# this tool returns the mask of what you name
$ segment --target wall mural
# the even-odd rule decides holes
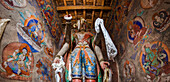
[[[162,9],[162,10],[156,13],[152,16],[152,26],[157,30],[161,32],[165,31],[169,26],[170,28],[170,24],[169,20],[170,16],[168,12],[164,9]]]
[[[137,12],[137,16],[142,16],[145,11],[143,10],[145,9],[141,9]]]
[[[46,55],[46,57],[47,55],[49,59],[52,60],[53,60],[54,52],[53,54],[53,49],[49,47],[45,46],[44,51]]]
[[[110,33],[113,33],[113,29],[117,30],[116,31],[116,35],[117,33],[119,35],[121,31],[121,30],[123,27],[123,23],[121,23],[121,21],[125,22],[126,18],[126,17],[131,9],[132,5],[134,1],[135,0],[123,0],[119,1],[121,0],[116,0],[115,2],[114,0],[114,5],[112,13],[112,17],[109,19],[110,21],[107,27],[112,27],[110,28],[109,29]],[[115,22],[117,23],[114,23]],[[113,28],[114,27],[116,28]]]
[[[160,0],[141,0],[140,4],[142,8],[146,9],[154,7],[158,2]]]
[[[147,24],[147,32],[140,41],[141,42],[137,42],[139,43],[135,45],[134,50],[140,49],[138,48],[142,46],[143,46],[143,45],[149,37],[153,30],[152,31],[151,24]]]
[[[4,48],[2,52],[2,61],[3,61],[1,65],[2,65],[3,68],[0,68],[3,70],[0,74],[2,77],[13,79],[20,80],[32,80],[32,76],[31,75],[33,68],[33,63],[34,61],[32,53],[30,47],[25,43],[13,42],[9,44],[5,47]]]
[[[49,59],[45,57],[41,57],[43,58],[39,59],[36,65],[37,69],[38,68],[37,72],[38,74],[38,78],[39,78],[44,81],[44,80],[48,81],[52,81],[52,70],[51,63],[52,65],[52,60]]]
[[[138,51],[137,51],[133,54],[132,55],[130,58],[134,60],[135,60],[138,53]]]
[[[134,82],[135,80],[134,75],[135,77],[135,67],[133,63],[130,61],[128,60],[124,62],[124,65],[123,68],[124,66],[123,70],[124,76],[126,79],[125,78],[126,82]]]
[[[21,16],[23,19],[24,20],[20,19],[22,23],[17,23],[17,27],[16,27],[19,40],[19,42],[23,43],[27,43],[30,47],[32,52],[39,52],[41,49],[41,45],[44,44],[45,36],[46,38],[45,34],[45,30],[42,24],[36,16],[32,14],[28,11],[23,12],[25,13],[19,12]]]
[[[118,45],[118,49],[119,55],[122,59],[123,58],[125,54],[124,55],[126,48],[124,42],[120,42]]]
[[[1,4],[6,8],[10,10],[12,10],[16,7],[19,8],[26,7],[27,3],[27,0],[0,0]]]
[[[152,80],[156,80],[157,78],[154,77],[159,77],[162,73],[169,74],[170,72],[167,70],[170,70],[165,68],[169,68],[170,64],[170,53],[168,47],[163,43],[158,41],[154,41],[156,42],[146,43],[144,44],[142,48],[142,50],[140,54],[140,63],[142,68],[145,74],[146,73],[150,78],[148,79]]]
[[[147,29],[142,18],[138,16],[136,17],[130,21],[128,22],[127,29],[127,37],[129,42],[134,44],[135,45],[142,39],[145,34],[147,30]]]
[[[38,4],[41,9],[40,9],[44,19],[46,23],[49,28],[50,34],[51,32],[52,37],[56,39],[56,42],[59,42],[60,37],[62,33],[62,31],[60,27],[59,26],[56,13],[54,13],[54,9],[52,5],[51,1],[47,0],[36,0]]]

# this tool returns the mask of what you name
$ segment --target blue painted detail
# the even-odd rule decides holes
[[[138,52],[139,51],[135,52],[135,54],[133,54],[130,58],[134,60],[135,60]]]
[[[19,41],[19,42],[28,44],[32,52],[35,53],[39,51],[36,50],[25,40],[23,38],[19,33],[17,33]]]
[[[143,26],[142,25],[139,21],[134,21],[133,24],[135,24],[139,26],[140,28],[141,30]]]

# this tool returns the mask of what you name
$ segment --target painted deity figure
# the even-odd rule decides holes
[[[8,55],[8,59],[6,61],[5,60],[3,64],[4,70],[5,68],[7,72],[8,70],[7,74],[8,72],[8,77],[13,77],[17,75],[25,75],[29,76],[30,75],[31,65],[33,59],[32,58],[32,54],[28,45],[24,43],[22,43],[20,47],[14,51],[12,55]],[[7,50],[6,48],[3,52],[3,54],[4,54],[8,53],[5,51]],[[9,48],[8,45],[7,48]]]
[[[145,50],[145,56],[146,54],[145,60],[146,62],[144,64],[144,68],[147,74],[151,75],[152,77],[154,73],[154,77],[155,75],[158,76],[160,74],[161,68],[162,67],[165,65],[162,59],[164,59],[166,56],[166,54],[160,52],[162,51],[161,46],[161,44],[158,48],[154,49],[151,49],[151,48],[150,44],[146,44],[143,48],[144,52]]]
[[[96,82],[96,81],[100,82],[102,81],[101,77],[101,73],[99,69],[99,64],[98,66],[97,58],[98,58],[100,65],[103,70],[111,63],[104,61],[102,53],[98,45],[95,44],[95,41],[97,41],[97,37],[94,38],[93,34],[89,32],[86,32],[86,28],[87,26],[86,22],[87,22],[85,19],[81,18],[81,20],[78,20],[78,24],[77,24],[79,31],[79,32],[72,34],[71,39],[73,43],[74,41],[76,45],[75,47],[70,54],[68,54],[67,58],[66,69],[65,76],[66,82],[70,81],[75,82],[85,82],[83,81],[90,82]],[[55,60],[54,58],[54,63],[59,63],[60,61],[60,57],[64,55],[70,48],[71,50],[69,43],[71,43],[67,41],[67,32],[66,34],[66,42],[56,56]],[[91,43],[92,44],[93,50],[90,47]],[[71,22],[66,22],[69,23]],[[94,53],[93,51],[94,49]]]

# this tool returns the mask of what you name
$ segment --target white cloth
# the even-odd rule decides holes
[[[60,56],[60,62],[58,63],[52,63],[53,69],[57,69],[55,70],[55,74],[56,82],[60,82],[60,78],[58,73],[60,72],[61,76],[62,79],[64,72],[65,61],[64,63],[62,56]]]
[[[105,28],[104,26],[104,22],[103,19],[97,18],[95,22],[95,30],[98,34],[100,31],[99,24],[101,27],[101,29],[103,33],[105,40],[106,47],[107,51],[107,53],[109,60],[113,60],[114,62],[114,58],[117,54],[117,50],[109,35],[109,34]]]

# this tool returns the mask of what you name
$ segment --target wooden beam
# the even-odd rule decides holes
[[[102,9],[100,12],[100,19],[102,17],[103,11]],[[101,6],[104,6],[104,1],[106,0],[102,0],[102,2]]]
[[[111,0],[110,6],[112,6],[113,2],[113,0]]]
[[[64,5],[67,6],[66,0],[64,0]],[[68,15],[68,11],[66,11],[66,15]]]
[[[92,21],[91,28],[93,28],[94,22],[94,15],[95,11],[93,9],[92,14]],[[96,0],[93,0],[93,6],[95,6],[95,4]]]
[[[66,0],[64,0],[64,5],[67,6]]]
[[[75,10],[88,9],[96,9],[107,10],[111,10],[111,7],[109,6],[91,6],[85,5],[87,6],[59,6],[57,7],[57,11],[66,10]]]
[[[86,0],[83,0],[83,5],[87,4],[86,3]]]
[[[77,22],[77,12],[78,11],[74,10],[75,15],[75,19]],[[73,0],[74,7],[76,4],[76,0]]]
[[[93,25],[94,21],[93,23],[94,19],[94,9],[92,12],[92,21],[91,28],[93,28]]]
[[[95,6],[96,0],[93,0],[93,6]]]
[[[57,7],[58,5],[59,7],[58,1],[56,0]]]
[[[87,11],[83,10],[83,16],[85,20],[86,18],[86,12]],[[86,0],[83,0],[83,4],[85,7],[86,3]]]

